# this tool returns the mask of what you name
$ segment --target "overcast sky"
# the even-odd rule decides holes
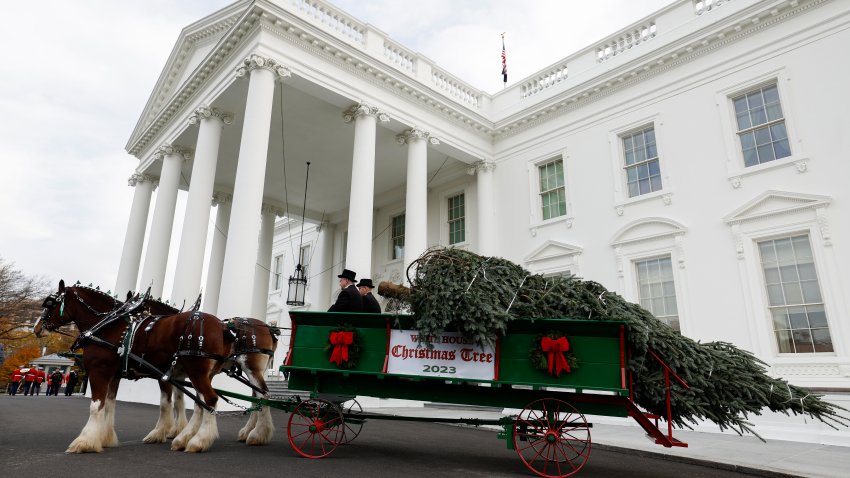
[[[0,41],[0,225],[0,257],[15,264],[27,274],[99,285],[105,290],[114,287],[133,192],[126,182],[138,162],[123,149],[182,28],[232,2],[223,0],[44,0],[37,2],[4,2]],[[421,53],[477,88],[493,93],[501,89],[500,34],[505,31],[510,85],[673,2],[670,0],[339,0],[331,2],[360,20],[372,24],[412,50]],[[180,227],[175,230],[169,272],[174,266]],[[175,216],[182,219],[186,193],[181,192]],[[168,279],[163,290],[171,291]]]

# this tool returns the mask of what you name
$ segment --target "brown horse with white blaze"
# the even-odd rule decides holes
[[[218,436],[215,412],[218,397],[211,384],[212,377],[219,372],[233,348],[233,337],[225,332],[223,323],[213,315],[190,311],[158,318],[155,323],[133,320],[125,315],[110,313],[110,307],[105,302],[113,299],[107,294],[89,288],[77,286],[65,287],[64,281],[60,281],[58,291],[44,300],[42,313],[34,328],[36,336],[74,322],[80,331],[79,344],[84,350],[83,363],[89,379],[92,398],[89,419],[80,434],[69,446],[67,453],[99,452],[119,444],[114,429],[115,398],[122,376],[162,378],[163,374],[185,375],[191,382],[199,397],[191,422],[173,439],[171,449],[198,452],[208,450]]]

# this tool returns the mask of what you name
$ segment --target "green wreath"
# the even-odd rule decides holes
[[[534,368],[552,375],[559,376],[561,372],[565,372],[569,373],[579,367],[577,358],[570,347],[568,338],[563,332],[550,331],[536,337],[531,347],[529,357]],[[550,354],[553,356],[550,362]],[[559,356],[563,356],[563,361]]]
[[[325,350],[328,355],[330,362],[339,368],[346,369],[352,369],[357,367],[362,353],[362,342],[357,330],[349,325],[345,325],[336,329],[330,331],[327,344]]]

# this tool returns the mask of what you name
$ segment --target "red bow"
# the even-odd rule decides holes
[[[346,332],[342,331],[338,332],[331,332],[329,340],[334,347],[332,354],[330,358],[330,362],[335,364],[338,366],[344,362],[348,362],[349,357],[348,352],[348,346],[353,343],[353,332],[351,331]]]
[[[557,339],[553,339],[548,337],[543,337],[541,341],[541,349],[548,354],[548,373],[552,376],[554,367],[554,375],[559,376],[562,371],[571,372],[569,365],[563,353],[569,350],[570,345],[566,337],[561,336]]]

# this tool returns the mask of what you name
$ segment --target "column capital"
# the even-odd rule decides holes
[[[221,111],[216,108],[212,108],[206,105],[200,105],[189,117],[187,122],[191,125],[196,125],[200,124],[201,120],[211,118],[219,118],[224,124],[229,125],[233,123],[234,115],[231,113]]]
[[[249,72],[258,69],[265,69],[271,72],[282,79],[291,77],[291,70],[283,66],[277,61],[273,59],[256,54],[252,54],[244,59],[242,64],[236,70],[236,78],[244,78]]]
[[[128,179],[128,185],[131,187],[135,187],[139,183],[150,182],[155,183],[157,179],[150,175],[142,173],[134,172]]]
[[[183,147],[178,145],[174,145],[166,143],[162,145],[158,148],[154,154],[154,159],[163,159],[167,155],[177,154],[181,156],[183,160],[189,160],[192,158],[193,152],[191,149]]]
[[[284,211],[277,207],[269,204],[263,203],[261,209],[261,214],[273,214],[277,217],[284,217]]]
[[[358,117],[363,116],[373,116],[380,122],[384,123],[389,122],[390,118],[389,115],[376,107],[364,103],[360,103],[352,106],[343,113],[343,118],[346,123],[349,123]]]
[[[231,203],[232,201],[232,195],[224,192],[217,191],[212,194],[212,203],[211,201],[212,206],[216,206],[224,204]]]
[[[440,143],[439,139],[431,135],[430,133],[414,127],[405,131],[402,133],[396,136],[396,141],[400,144],[408,144],[415,140],[427,140],[430,144],[435,145],[441,144]]]
[[[471,164],[467,171],[468,175],[473,175],[479,172],[492,172],[496,168],[496,164],[492,161],[480,160]]]

